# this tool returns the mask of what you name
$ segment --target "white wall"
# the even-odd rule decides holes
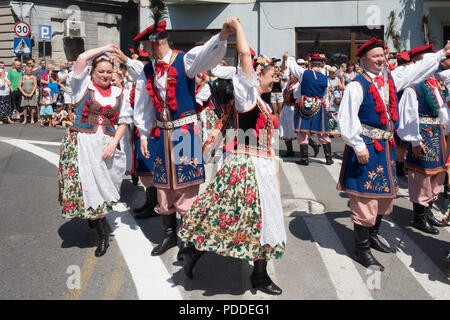
[[[380,24],[386,28],[391,10],[396,12],[396,30],[401,33],[405,50],[424,44],[421,22],[423,14],[424,0],[377,0],[369,1],[365,0],[333,1],[266,1],[260,2],[261,7],[259,17],[259,36],[258,31],[258,4],[232,4],[178,5],[169,7],[170,22],[167,29],[188,30],[220,29],[226,18],[234,15],[240,18],[250,45],[258,52],[258,35],[260,38],[260,51],[267,55],[280,57],[285,51],[295,54],[295,27],[302,27],[364,26],[374,23],[378,14]],[[443,8],[435,8],[431,10],[433,20],[432,27],[432,37],[436,40],[436,48],[440,48],[442,36],[441,31],[443,22],[450,22],[450,7]],[[392,41],[387,42],[394,52]]]

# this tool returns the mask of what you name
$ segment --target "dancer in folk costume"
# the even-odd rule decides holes
[[[326,111],[328,103],[328,80],[326,76],[322,74],[320,67],[322,62],[322,57],[318,54],[311,54],[310,59],[311,69],[305,69],[296,63],[295,59],[286,52],[283,56],[282,70],[285,65],[289,71],[294,74],[299,81],[302,95],[298,102],[298,113],[296,121],[296,129],[298,140],[300,144],[300,159],[297,163],[305,166],[309,165],[308,150],[308,146],[311,134],[317,134],[320,142],[323,146],[327,165],[333,164],[331,148],[331,140],[329,136],[330,131]]]
[[[293,73],[289,72],[289,80],[283,92],[284,98],[284,104],[281,112],[280,119],[280,123],[279,132],[280,138],[284,140],[286,145],[287,149],[286,153],[281,156],[284,157],[294,157],[295,155],[293,150],[293,146],[292,141],[296,139],[294,119],[296,99],[297,100],[302,97],[299,96],[300,90],[298,89],[300,85],[297,79]]]
[[[215,111],[215,107],[212,101],[212,88],[209,82],[206,72],[203,72],[195,76],[196,87],[195,94],[198,112],[200,112],[199,116],[202,126],[201,125],[202,137],[202,142],[206,141],[212,130],[217,124],[219,120],[218,116]]]
[[[146,52],[152,52],[154,61],[146,65],[136,84],[136,91],[134,121],[140,132],[141,151],[144,156],[152,158],[154,177],[154,184],[157,189],[158,205],[155,209],[162,217],[162,222],[164,237],[161,243],[152,250],[152,255],[161,255],[169,249],[177,245],[176,227],[177,229],[176,212],[183,218],[186,213],[198,196],[199,186],[205,179],[205,174],[200,142],[195,96],[195,75],[216,66],[223,57],[226,51],[228,37],[231,33],[225,22],[220,34],[213,37],[203,45],[194,48],[186,53],[173,50],[169,47],[167,39],[166,22],[155,19],[155,24],[147,28],[133,40],[142,41]]]
[[[184,270],[187,276],[192,278],[194,265],[205,251],[214,252],[221,255],[239,258],[254,262],[254,269],[250,278],[252,287],[269,294],[281,294],[282,290],[271,280],[267,273],[267,260],[281,258],[286,242],[286,237],[280,193],[276,170],[275,155],[271,145],[273,129],[277,126],[276,119],[271,113],[270,106],[261,99],[260,94],[271,91],[273,81],[274,67],[269,58],[260,55],[253,64],[248,44],[238,18],[232,18],[230,25],[236,30],[236,39],[240,62],[238,72],[233,79],[235,99],[235,134],[237,134],[237,141],[233,139],[226,144],[227,151],[223,165],[205,191],[193,205],[184,220],[179,232],[181,238],[194,244],[183,249],[184,263]]]
[[[110,85],[114,62],[104,53],[109,52],[115,53],[118,48],[114,45],[109,45],[104,47],[93,49],[80,54],[77,59],[71,84],[72,91],[76,102],[75,106],[76,120],[64,136],[60,151],[60,161],[58,173],[59,181],[59,200],[62,207],[62,215],[66,218],[76,218],[89,219],[89,225],[97,230],[99,237],[99,243],[94,255],[100,256],[106,253],[109,243],[109,233],[105,216],[113,211],[112,206],[119,201],[120,197],[119,191],[125,170],[125,153],[117,148],[120,140],[126,129],[127,115],[121,110],[125,110],[128,102],[125,98],[121,89]],[[89,73],[87,64],[89,60],[93,60],[91,73]],[[114,125],[118,125],[117,131]]]
[[[395,132],[394,135],[396,147],[395,146],[396,152],[396,169],[397,177],[407,176],[407,173],[404,168],[404,162],[406,158],[407,153],[409,144],[399,138],[397,132]],[[397,65],[396,69],[402,69],[406,66],[413,63],[410,56],[409,52],[402,52],[396,55]],[[400,90],[397,95],[398,97],[398,101],[402,101],[401,100],[404,90]]]
[[[138,129],[133,125],[130,129],[130,143],[132,150],[131,173],[140,179],[145,188],[145,201],[143,205],[134,209],[133,212],[135,213],[134,217],[137,219],[144,219],[158,216],[154,209],[158,203],[157,198],[157,192],[156,188],[153,184],[153,168],[152,159],[143,156],[140,149],[140,135]],[[136,82],[138,79],[144,68],[145,64],[149,62],[149,55],[140,49],[136,50],[130,50],[132,53],[132,59],[128,58],[121,50],[114,56],[115,60],[126,66],[129,75],[133,82],[130,91],[129,89],[130,104],[129,113],[132,120],[134,120],[134,113],[136,90]]]
[[[413,227],[430,234],[439,234],[439,230],[433,227],[442,227],[446,225],[435,218],[432,212],[432,205],[437,199],[444,183],[446,170],[445,163],[447,154],[446,139],[441,125],[448,126],[449,122],[447,100],[448,91],[442,79],[447,76],[448,71],[434,74],[424,81],[412,87],[405,89],[399,103],[400,120],[398,134],[402,140],[410,142],[404,168],[408,169],[408,187],[410,200],[413,204],[414,219]],[[419,46],[410,51],[411,58],[415,62],[422,60],[424,54],[433,52],[433,45]]]
[[[390,72],[386,69],[386,59],[382,40],[373,38],[358,49],[356,56],[360,58],[364,69],[363,73],[359,75],[346,87],[340,107],[338,119],[342,137],[346,144],[339,181],[337,189],[347,192],[350,198],[351,218],[354,224],[355,248],[355,259],[366,267],[375,267],[383,271],[384,267],[377,261],[370,251],[370,247],[383,252],[391,252],[390,248],[383,244],[378,237],[379,229],[383,215],[389,215],[393,209],[393,201],[397,196],[398,187],[395,169],[395,148],[394,131],[398,129],[397,91],[418,84],[436,71],[441,60],[445,58],[445,53],[450,51],[450,43],[440,52],[425,55],[423,60],[401,69],[396,69]]]

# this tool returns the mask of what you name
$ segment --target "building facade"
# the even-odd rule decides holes
[[[318,51],[325,54],[332,63],[353,59],[355,53],[360,45],[373,36],[386,40],[392,52],[398,51],[397,47],[402,50],[408,50],[413,47],[424,44],[424,32],[423,17],[427,16],[429,22],[425,24],[430,43],[434,43],[438,49],[442,47],[445,39],[450,39],[450,0],[433,1],[421,0],[319,0],[311,1],[287,0],[169,0],[169,10],[168,29],[172,30],[172,42],[174,47],[185,50],[196,44],[201,44],[213,34],[220,30],[225,20],[231,16],[237,16],[241,20],[250,45],[257,52],[261,52],[271,57],[281,57],[285,50],[299,58],[305,58],[310,51]],[[400,35],[401,43],[396,43],[385,34],[391,21],[391,12],[393,12],[395,24],[393,30]],[[226,56],[227,60],[233,64],[237,61],[232,39]],[[141,6],[145,7],[150,1],[141,0]],[[144,18],[141,23],[148,25]]]
[[[4,61],[8,66],[16,58],[21,58],[21,55],[14,54],[14,25],[19,21],[25,21],[31,27],[31,52],[24,57],[32,56],[36,60],[44,58],[50,62],[57,65],[68,60],[75,60],[80,53],[86,50],[111,43],[115,43],[124,51],[133,46],[132,37],[139,31],[138,12],[138,0],[117,0],[69,1],[65,0],[53,1],[44,0],[30,1],[0,1],[0,61]],[[51,27],[51,36],[49,41],[43,41],[39,39],[39,29],[41,25]]]

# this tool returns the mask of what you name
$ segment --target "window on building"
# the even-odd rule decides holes
[[[384,38],[383,28],[379,29],[369,29],[366,27],[328,27],[324,28],[296,28],[296,57],[306,59],[309,53],[322,53],[326,55],[328,65],[340,65],[341,63],[351,61],[355,63],[356,59],[354,56],[360,46],[373,37],[380,39]]]
[[[450,40],[450,25],[444,25],[443,28],[443,45],[444,47],[447,43],[447,40]]]
[[[172,49],[180,50],[181,51],[186,52],[196,46],[202,45],[212,37],[220,32],[220,30],[169,30],[169,43]],[[228,37],[228,45],[226,53],[224,58],[229,64],[233,66],[237,64],[237,55],[235,35]]]
[[[39,41],[38,44],[39,54],[39,58],[51,57],[52,55],[52,45],[51,41]]]

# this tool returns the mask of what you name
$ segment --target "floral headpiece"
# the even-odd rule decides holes
[[[114,68],[114,73],[116,73],[122,77],[124,80],[126,77],[126,76],[125,72],[117,67]]]
[[[271,63],[271,59],[263,54],[260,54],[255,60],[254,64],[257,75],[259,75],[265,67],[269,65]]]
[[[101,61],[107,61],[114,65],[114,61],[109,56],[105,54],[104,54],[100,56],[95,59],[95,63],[97,63]]]

